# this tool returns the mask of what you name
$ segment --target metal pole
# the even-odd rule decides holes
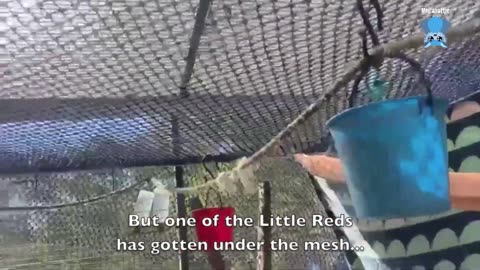
[[[177,213],[179,218],[186,218],[185,195],[178,193],[177,196]],[[183,250],[179,252],[179,270],[189,270],[188,252],[187,250]],[[179,166],[175,166],[176,187],[184,187],[185,185],[183,175],[184,177],[184,172],[183,167]],[[188,235],[187,226],[178,226],[178,238],[182,241],[188,242]]]
[[[197,12],[193,32],[190,41],[189,51],[187,56],[185,69],[182,75],[182,80],[180,84],[180,97],[187,97],[188,95],[187,86],[193,73],[196,56],[202,34],[205,24],[205,19],[207,15],[210,4],[210,0],[200,0],[199,6]],[[178,140],[180,139],[179,132],[179,124],[177,118],[173,116],[172,119],[173,153],[177,157],[180,145]],[[177,209],[178,217],[182,218],[186,218],[185,196],[182,194],[177,194]],[[181,166],[175,166],[176,186],[180,188],[185,186],[183,178],[184,172]],[[189,270],[188,251],[180,251],[180,260],[179,264],[180,270]],[[179,226],[178,231],[180,241],[187,241],[187,227]]]
[[[174,155],[178,154],[180,146],[179,124],[176,117],[172,117],[172,135],[173,151]],[[177,192],[176,197],[177,214],[179,218],[186,218],[187,213],[186,212],[185,199],[185,195]],[[179,270],[189,270],[188,252],[187,250],[180,250],[179,253]],[[182,166],[175,166],[175,171],[176,187],[180,188],[185,187],[184,176],[184,171]],[[188,242],[188,228],[185,226],[178,226],[178,237],[180,241]]]
[[[187,86],[190,81],[192,74],[193,74],[196,57],[202,34],[205,27],[205,21],[209,11],[210,5],[210,0],[200,0],[195,19],[194,27],[192,33],[190,40],[189,46],[189,50],[186,59],[186,63],[181,82],[180,87],[180,93],[181,97],[187,97],[188,95]]]
[[[257,270],[272,270],[271,244],[272,238],[271,226],[262,226],[258,233],[258,241],[264,243],[262,249],[259,253],[257,258],[258,262]],[[271,206],[271,185],[269,181],[264,181],[261,186],[259,190],[259,214],[265,216],[263,217],[268,218],[272,215]]]

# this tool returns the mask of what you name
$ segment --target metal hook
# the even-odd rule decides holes
[[[205,170],[211,177],[213,180],[215,177],[215,176],[212,172],[208,167],[205,162],[205,159],[210,155],[207,155],[202,158],[202,163],[203,167]],[[207,179],[206,181],[208,181]]]
[[[379,44],[379,39],[374,30],[369,20],[369,15],[367,11],[365,9],[362,0],[357,0],[357,8],[362,18],[364,24],[367,29],[366,29],[368,32],[371,38],[372,42],[374,46],[378,46]]]
[[[374,7],[376,11],[377,15],[377,24],[378,30],[382,31],[383,29],[383,19],[384,15],[380,5],[378,1],[379,0],[370,0],[370,2]]]
[[[363,55],[366,60],[354,82],[352,90],[348,98],[348,102],[349,108],[354,107],[355,100],[358,94],[359,90],[359,86],[364,77],[368,74],[369,71],[372,66],[377,69],[379,69],[383,62],[383,57],[375,57],[369,54],[368,50],[367,29],[362,29],[359,33],[362,43],[362,51]],[[365,79],[368,85],[368,78]],[[361,0],[359,0],[359,5],[361,5]],[[375,46],[375,42],[374,43]]]

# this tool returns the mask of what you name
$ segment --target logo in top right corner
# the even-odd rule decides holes
[[[451,25],[449,21],[436,16],[426,19],[421,22],[421,27],[425,35],[424,46],[426,48],[433,46],[444,47],[442,48],[447,48],[446,32],[447,32]]]

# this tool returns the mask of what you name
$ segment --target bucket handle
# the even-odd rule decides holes
[[[424,85],[426,92],[427,97],[426,98],[426,106],[428,106],[432,109],[433,101],[433,96],[431,88],[431,82],[426,78],[425,71],[422,67],[420,63],[413,59],[402,53],[398,53],[392,56],[389,56],[390,58],[394,58],[402,60],[407,63],[414,69],[419,73],[419,78],[422,84]],[[433,109],[432,112],[433,114]]]
[[[214,179],[216,178],[212,171],[210,170],[206,164],[205,159],[206,161],[206,158],[211,156],[212,155],[207,155],[203,157],[201,161],[202,163],[202,165],[206,173],[208,173],[211,178]],[[207,176],[203,177],[205,178],[205,182],[209,181],[208,180]],[[219,164],[215,163],[217,169],[218,171],[218,165]]]
[[[223,207],[223,203],[221,193],[212,186],[210,186],[207,191],[205,199],[205,204],[207,204],[203,207],[207,207],[208,201],[209,203],[209,198],[210,192],[212,189],[216,191],[217,197],[220,203],[220,207]]]
[[[208,167],[206,164],[205,159],[211,155],[207,155],[202,158],[202,165],[204,169],[209,175],[212,179],[215,179],[215,175],[213,173]],[[211,189],[214,189],[213,186],[210,186],[206,193],[205,204],[208,204],[209,198],[210,193]],[[223,207],[223,203],[222,201],[220,192],[217,190],[216,189],[217,197],[220,202],[220,206]],[[215,162],[216,168],[218,170],[220,169],[218,163]],[[207,183],[209,181],[207,177],[205,177],[205,183]]]

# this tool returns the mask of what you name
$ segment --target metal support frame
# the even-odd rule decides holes
[[[191,78],[201,37],[205,25],[205,21],[210,4],[210,0],[200,0],[196,15],[194,28],[191,36],[189,50],[186,59],[186,64],[180,85],[180,98],[188,97],[187,86]],[[174,116],[172,116],[172,130],[173,152],[175,156],[180,152],[179,146],[180,148],[179,120]],[[185,194],[177,194],[177,213],[179,218],[186,218]],[[176,186],[179,188],[186,186],[183,178],[184,174],[183,166],[175,166]],[[189,270],[188,251],[182,251],[178,254],[180,258],[179,263],[179,270]],[[178,236],[180,240],[187,241],[188,235],[187,227],[181,225],[178,229]]]
[[[172,118],[172,126],[173,148],[173,153],[176,154],[179,152],[180,144],[179,124],[176,118]],[[186,212],[185,199],[185,195],[177,192],[176,197],[176,202],[177,214],[179,218],[186,218],[187,213]],[[179,251],[179,270],[189,270],[188,252],[187,250]],[[185,186],[184,179],[184,171],[182,166],[175,166],[175,173],[176,187],[180,188]],[[178,237],[180,241],[188,241],[188,228],[185,226],[178,226]]]
[[[186,218],[185,195],[178,193],[177,196],[177,211],[178,217],[182,218]],[[179,270],[189,270],[188,250],[183,250],[179,252]],[[183,177],[184,173],[183,167],[179,166],[175,166],[176,187],[184,187],[185,185]],[[185,226],[178,226],[178,236],[181,241],[188,241],[188,228]]]
[[[205,21],[209,11],[210,4],[210,0],[200,0],[196,15],[195,22],[189,45],[189,50],[186,59],[186,65],[183,73],[181,82],[180,87],[180,97],[187,97],[188,95],[187,86],[190,81],[193,71],[197,53],[200,42],[201,36],[205,27]]]

